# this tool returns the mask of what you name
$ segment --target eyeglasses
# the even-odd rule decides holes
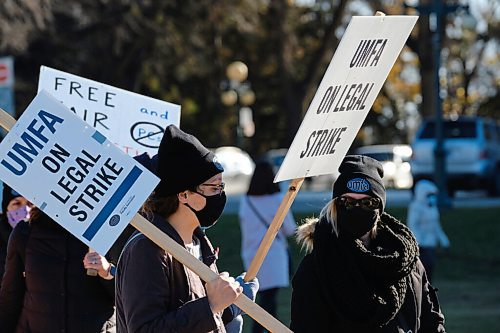
[[[354,207],[359,205],[361,208],[370,210],[374,210],[380,207],[382,201],[378,198],[368,197],[360,199],[355,199],[350,197],[346,197],[344,196],[339,198],[338,199],[339,204],[343,206],[347,209],[351,209]]]
[[[202,194],[209,196],[218,195],[222,194],[225,188],[225,184],[226,183],[222,182],[219,184],[215,184],[203,183],[197,187],[201,190]]]

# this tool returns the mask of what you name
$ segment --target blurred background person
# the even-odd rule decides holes
[[[436,186],[432,181],[426,180],[419,180],[415,186],[413,199],[409,206],[407,220],[408,226],[414,234],[419,246],[420,258],[424,266],[430,281],[432,281],[433,272],[436,260],[436,247],[440,246],[447,249],[450,245],[449,239],[443,230],[440,223],[440,214],[437,205],[437,196],[438,190]]]
[[[258,249],[260,244],[272,221],[281,203],[283,196],[277,183],[273,183],[275,175],[271,164],[266,161],[259,161],[256,165],[246,196],[242,197],[239,208],[239,217],[242,239],[241,253],[245,271],[249,267]],[[289,211],[285,218],[281,229],[274,240],[257,275],[260,286],[257,302],[261,306],[273,316],[276,317],[278,292],[280,288],[288,287],[291,267],[291,259],[289,251],[287,237],[293,235],[296,229],[296,222]],[[265,330],[261,325],[254,321],[252,332],[261,332]]]
[[[34,206],[30,212],[29,222],[23,220],[17,224],[9,239],[4,277],[0,291],[0,330],[5,333],[20,332],[28,332],[51,333],[56,332],[79,333],[115,333],[114,288],[114,281],[111,272],[112,267],[106,258],[94,252],[88,254],[88,247],[57,223]],[[98,272],[98,276],[88,276],[86,269],[92,268]]]

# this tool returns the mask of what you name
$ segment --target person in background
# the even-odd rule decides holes
[[[445,332],[444,321],[435,290],[428,281],[425,270],[419,259],[417,243],[408,227],[384,211],[386,203],[386,192],[382,181],[383,169],[381,163],[367,156],[352,155],[346,156],[339,168],[340,174],[333,186],[332,200],[321,211],[319,218],[309,219],[297,232],[299,242],[310,251],[303,259],[292,281],[291,328],[295,333],[316,332],[358,333],[407,332]]]
[[[5,273],[0,292],[0,324],[1,332],[9,333],[16,332],[27,332],[50,333],[58,332],[77,333],[115,333],[114,283],[110,264],[106,258],[94,252],[88,253],[88,247],[57,223],[37,208],[33,207],[30,212],[29,222],[23,220],[17,224],[9,239]],[[93,269],[98,272],[98,276],[88,276],[86,269]]]
[[[437,196],[438,190],[436,186],[432,181],[426,180],[421,180],[416,183],[414,190],[414,197],[409,206],[407,220],[408,226],[414,234],[419,246],[420,258],[425,268],[429,280],[432,281],[436,258],[436,247],[440,246],[447,249],[450,245],[449,239],[441,227],[439,210],[437,206]]]
[[[29,208],[28,201],[23,197],[12,191],[12,189],[7,185],[3,183],[2,211],[0,218],[0,287],[1,285],[5,267],[5,262],[7,254],[7,248],[8,240],[13,229],[19,222],[29,217]]]
[[[239,219],[242,239],[241,248],[241,253],[244,266],[246,271],[256,254],[260,244],[272,221],[280,205],[283,198],[279,185],[273,182],[275,175],[271,164],[266,161],[259,161],[256,165],[246,196],[242,197],[239,208]],[[283,222],[282,228],[273,242],[257,274],[260,286],[257,303],[275,318],[277,311],[277,299],[280,288],[288,287],[291,267],[291,263],[287,237],[293,235],[296,229],[296,223],[291,213],[288,212]],[[251,332],[263,332],[264,328],[255,321]]]
[[[116,287],[117,326],[120,333],[134,332],[226,332],[226,326],[242,313],[237,307],[231,305],[239,295],[246,290],[250,298],[254,297],[258,286],[254,280],[242,286],[226,272],[221,273],[215,280],[205,283],[193,272],[185,267],[171,255],[139,232],[134,233],[124,247],[117,266]],[[217,161],[214,154],[202,145],[197,138],[182,131],[173,125],[169,125],[166,129],[160,145],[157,158],[158,162],[156,172],[160,179],[160,183],[141,212],[159,229],[185,248],[185,249],[217,273],[217,254],[203,230],[215,224],[224,209],[226,199],[222,177],[223,168]],[[236,326],[236,330],[241,330],[241,320]]]

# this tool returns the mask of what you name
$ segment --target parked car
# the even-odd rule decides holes
[[[363,146],[356,149],[355,153],[371,157],[381,162],[383,166],[384,172],[383,182],[386,187],[400,189],[407,189],[412,187],[413,183],[413,178],[410,169],[410,163],[409,163],[412,153],[412,148],[408,145],[385,144],[387,145],[377,145]]]
[[[444,120],[443,129],[447,186],[450,195],[459,190],[484,189],[491,195],[500,195],[500,127],[491,119],[479,117],[462,117],[455,120]],[[415,181],[422,179],[433,179],[434,167],[434,152],[436,147],[435,130],[435,120],[424,120],[417,131],[416,136],[412,144],[413,153],[411,161],[411,170]]]
[[[248,153],[237,147],[229,146],[225,146],[214,149],[213,150],[219,162],[224,167],[223,180],[226,185],[226,191],[228,194],[241,193],[246,193],[255,165]]]

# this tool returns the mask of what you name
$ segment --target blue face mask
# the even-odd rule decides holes
[[[437,195],[435,194],[431,194],[427,195],[427,202],[428,206],[432,207],[437,206]]]

